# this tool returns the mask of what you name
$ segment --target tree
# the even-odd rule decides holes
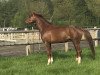
[[[91,25],[89,26],[99,25],[100,23],[100,8],[99,10],[100,4],[100,0],[0,0],[0,26],[2,27],[6,26],[7,27],[11,26],[16,27],[27,27],[27,26],[24,21],[25,21],[25,20],[28,16],[28,14],[32,14],[30,13],[35,12],[43,15],[48,21],[52,21],[54,23],[58,25],[74,25],[87,26]]]
[[[96,23],[95,21],[95,25],[100,25],[100,0],[86,0],[87,6],[88,6],[88,10],[92,12],[92,13],[95,17]]]
[[[11,20],[14,16],[17,11],[17,4],[16,0],[8,0],[10,1],[3,0],[1,3],[1,8],[0,6],[1,13],[0,11],[2,21],[1,19],[1,27],[6,27],[4,26],[8,27],[11,26]]]

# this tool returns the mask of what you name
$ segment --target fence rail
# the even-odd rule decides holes
[[[8,45],[15,45],[28,44],[41,43],[42,41],[40,38],[40,34],[38,30],[33,30],[35,31],[16,31],[10,32],[12,31],[7,32],[9,31],[0,32],[0,40],[2,43],[3,44],[0,44],[1,45],[3,46]],[[5,43],[7,42],[8,42],[10,43]],[[3,43],[3,42],[4,42],[4,43]]]
[[[40,37],[41,37],[41,36],[38,30],[32,30],[28,31],[4,31],[0,32],[0,43],[1,41],[0,46],[6,46],[21,45],[26,45],[26,53],[28,56],[28,52],[30,49],[30,45],[42,43],[42,41]],[[99,31],[100,29],[100,28],[95,28],[97,27],[93,28],[87,28],[87,31],[88,29],[92,37],[95,41],[95,46],[98,46],[98,40],[100,40],[100,36],[97,35],[100,35]],[[69,50],[68,49],[68,43],[69,42],[65,43],[65,51]],[[84,36],[83,35],[82,40],[85,40]]]

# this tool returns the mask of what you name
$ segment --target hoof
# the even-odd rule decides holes
[[[53,63],[53,57],[52,57],[48,59],[48,61],[47,65],[49,65]]]
[[[78,64],[82,63],[81,62],[81,57],[78,57]]]
[[[76,58],[76,61],[78,61],[78,58]]]

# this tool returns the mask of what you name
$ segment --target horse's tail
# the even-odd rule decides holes
[[[84,30],[84,35],[89,44],[91,51],[92,51],[93,59],[95,59],[95,51],[93,41],[92,37],[89,32],[90,31]]]

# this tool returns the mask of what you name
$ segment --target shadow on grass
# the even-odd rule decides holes
[[[67,52],[63,51],[59,51],[61,50],[57,51],[53,51],[53,56],[55,59],[59,59],[57,58],[62,59],[71,59],[76,58],[75,55],[76,55],[76,51],[75,50],[71,50]],[[82,59],[88,59],[93,60],[93,57],[91,51],[85,51],[87,52],[82,52]]]
[[[93,61],[93,56],[94,56],[91,51],[90,48],[86,48],[82,49],[82,58],[88,59],[92,59]],[[94,53],[96,54],[98,53]],[[96,55],[95,56],[96,59]]]
[[[96,60],[92,57],[94,56],[90,53],[85,53],[87,54],[82,54],[82,59],[94,60]],[[95,56],[95,58],[96,58],[96,57]]]
[[[76,55],[72,54],[75,52],[73,51],[66,52],[64,51],[54,51],[53,54],[53,56],[56,60],[57,58],[61,59],[59,58],[64,59],[69,59],[74,57]]]

